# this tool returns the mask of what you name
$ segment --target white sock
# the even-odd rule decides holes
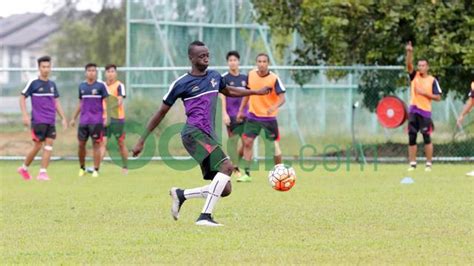
[[[189,189],[185,189],[184,192],[184,196],[186,199],[197,198],[207,198],[207,197],[209,193],[209,185],[206,185],[206,186]]]
[[[230,177],[220,172],[218,172],[212,181],[209,186],[207,198],[203,208],[202,213],[204,213],[211,214],[226,185],[230,181]]]
[[[40,168],[39,172],[42,173],[46,173],[47,172],[46,168]]]
[[[23,163],[22,166],[23,169],[26,170],[29,168]]]
[[[416,166],[417,165],[416,161],[412,161],[411,163],[410,161],[410,166]]]
[[[427,161],[426,163],[426,167],[427,166],[431,167],[432,165],[432,163]]]

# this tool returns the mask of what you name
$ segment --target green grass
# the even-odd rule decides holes
[[[202,207],[203,200],[187,201],[183,207],[180,221],[174,222],[169,215],[170,202],[167,190],[172,186],[191,187],[203,185],[198,168],[182,172],[174,171],[161,163],[153,162],[144,168],[132,171],[127,177],[120,174],[120,169],[110,164],[104,165],[100,178],[76,177],[78,165],[74,162],[53,162],[49,171],[52,181],[44,183],[33,180],[25,183],[15,172],[19,162],[0,162],[1,176],[1,262],[6,263],[68,263],[102,263],[141,264],[164,263],[195,264],[236,264],[288,264],[338,264],[439,263],[474,264],[473,207],[473,179],[463,175],[473,166],[465,165],[435,165],[433,173],[425,173],[421,168],[412,174],[407,174],[405,165],[379,165],[376,172],[369,166],[362,173],[354,164],[349,172],[342,168],[336,172],[326,172],[321,164],[312,172],[305,172],[296,166],[298,177],[296,186],[289,192],[284,193],[273,191],[266,180],[266,171],[255,172],[255,182],[246,184],[233,183],[233,195],[220,201],[215,212],[216,220],[225,224],[223,228],[201,228],[193,224]],[[400,179],[410,175],[416,182],[411,185],[400,185]],[[38,169],[36,165],[31,172],[36,175]]]

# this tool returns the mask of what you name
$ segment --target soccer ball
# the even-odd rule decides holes
[[[270,184],[271,184],[272,188],[278,191],[287,191],[291,189],[295,184],[296,177],[295,170],[291,167],[283,164],[279,164],[274,166],[274,168],[270,171],[268,176]]]

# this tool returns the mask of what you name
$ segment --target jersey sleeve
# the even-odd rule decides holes
[[[434,95],[438,95],[442,94],[442,92],[441,87],[440,87],[438,82],[437,79],[434,79],[432,87],[432,92]]]
[[[170,86],[168,91],[163,98],[163,101],[166,105],[171,106],[175,103],[178,98],[180,98],[181,94],[181,87],[179,83],[175,81]]]
[[[106,85],[105,83],[102,83],[102,89],[101,94],[102,98],[107,98],[109,96]]]
[[[227,87],[227,85],[226,81],[225,76],[218,75],[219,79],[220,77],[219,84],[219,89],[218,87],[219,92],[220,92]]]
[[[126,96],[126,94],[125,87],[121,82],[118,87],[118,96],[122,96],[124,99]]]
[[[52,85],[53,83],[54,93],[54,98],[58,98],[60,97],[57,86],[53,81]]]
[[[82,99],[81,86],[82,85],[79,85],[78,90],[78,98],[81,99]]]
[[[34,80],[30,80],[26,85],[22,91],[21,90],[21,95],[22,95],[26,97],[27,97],[31,96],[33,88],[33,86],[32,85]]]
[[[408,73],[410,78],[410,82],[411,81],[415,78],[417,73],[416,70],[414,70],[410,73]]]
[[[275,90],[276,94],[286,93],[286,89],[281,81],[279,77],[278,76],[275,82]]]

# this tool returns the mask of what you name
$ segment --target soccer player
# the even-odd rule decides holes
[[[128,171],[127,162],[128,156],[128,152],[124,142],[125,138],[124,126],[125,120],[125,114],[123,101],[126,96],[125,87],[117,78],[117,68],[115,64],[110,64],[105,67],[106,73],[106,80],[107,90],[109,95],[106,99],[106,112],[104,113],[107,117],[105,118],[108,123],[105,127],[105,132],[101,146],[101,160],[103,160],[106,151],[107,139],[113,136],[118,142],[119,151],[122,158],[122,173],[127,175]]]
[[[241,182],[249,182],[252,180],[250,174],[250,166],[252,159],[252,153],[254,141],[262,129],[264,130],[266,139],[272,142],[274,146],[274,165],[282,163],[282,155],[279,143],[280,137],[277,120],[278,109],[285,103],[285,88],[278,76],[269,70],[269,55],[262,53],[256,56],[257,68],[248,73],[248,88],[251,90],[266,86],[272,88],[272,92],[264,97],[247,97],[243,100],[238,113],[238,118],[241,119],[245,116],[244,109],[248,102],[249,108],[248,115],[243,134],[244,148],[245,176],[244,174],[236,181]]]
[[[78,142],[79,140],[78,153],[79,161],[80,165],[79,176],[85,176],[85,170],[86,144],[90,136],[93,142],[93,152],[94,170],[92,174],[93,177],[98,177],[101,157],[100,154],[100,142],[102,141],[104,130],[104,103],[105,99],[108,95],[106,84],[97,80],[97,65],[94,63],[89,63],[85,66],[86,74],[86,80],[79,85],[79,103],[71,121],[71,126],[75,127],[75,121],[80,113],[80,120],[78,130]]]
[[[21,93],[20,100],[20,107],[22,112],[24,126],[31,127],[32,137],[34,142],[34,146],[28,153],[22,166],[16,170],[22,176],[24,180],[30,180],[31,176],[28,171],[28,166],[30,165],[41,148],[43,148],[41,166],[37,180],[45,181],[50,180],[47,171],[53,147],[53,143],[56,136],[56,132],[55,123],[56,113],[58,113],[62,120],[62,125],[65,130],[67,127],[67,121],[60,103],[58,99],[59,95],[57,87],[53,81],[49,80],[49,76],[51,72],[51,58],[48,56],[44,56],[37,59],[39,73],[39,77],[29,81]],[[26,98],[31,96],[31,104],[32,108],[31,117],[28,114],[26,106]]]
[[[227,128],[228,135],[232,143],[231,143],[230,147],[235,147],[237,148],[236,152],[230,152],[231,159],[236,166],[234,171],[239,178],[241,175],[238,166],[240,158],[243,156],[243,145],[238,143],[239,138],[241,138],[243,131],[245,119],[237,119],[237,115],[242,101],[242,97],[227,97],[221,93],[223,121]],[[246,88],[247,84],[247,76],[239,72],[240,54],[236,51],[229,51],[226,56],[227,63],[230,70],[222,75],[227,86],[237,86]],[[248,106],[244,106],[244,114],[246,115],[248,110]]]
[[[419,132],[423,135],[424,142],[426,161],[425,171],[429,172],[432,168],[433,145],[431,139],[431,134],[434,127],[431,117],[432,106],[431,101],[441,101],[442,91],[436,78],[428,74],[429,68],[428,60],[424,59],[418,60],[417,66],[417,70],[414,70],[413,61],[413,47],[410,40],[406,46],[406,65],[411,81],[411,97],[409,111],[409,123],[408,127],[409,143],[408,154],[409,152],[409,167],[408,171],[414,171],[417,165],[416,161],[417,147],[417,133]]]
[[[172,205],[171,212],[174,219],[178,219],[180,209],[185,200],[196,198],[205,198],[206,200],[201,213],[195,225],[210,226],[222,226],[212,219],[213,210],[220,197],[227,197],[231,192],[230,176],[234,168],[231,162],[222,149],[217,139],[214,128],[217,102],[219,92],[231,97],[239,97],[251,95],[263,95],[268,93],[271,88],[263,88],[259,90],[250,90],[227,86],[218,72],[207,69],[209,64],[209,51],[205,44],[199,41],[194,41],[188,47],[188,56],[192,65],[191,72],[184,74],[173,82],[163,99],[163,103],[160,108],[151,118],[144,133],[133,149],[133,155],[137,156],[143,149],[146,138],[160,123],[175,102],[179,97],[183,102],[187,119],[181,134],[183,144],[188,152],[200,165],[204,180],[211,180],[209,185],[189,189],[171,188]]]
[[[466,115],[470,113],[474,106],[474,81],[472,82],[471,83],[471,90],[469,94],[470,98],[466,103],[465,107],[464,108],[459,116],[457,120],[457,124],[460,128],[462,124]],[[470,172],[469,172],[466,174],[467,176],[474,177],[474,170]]]

